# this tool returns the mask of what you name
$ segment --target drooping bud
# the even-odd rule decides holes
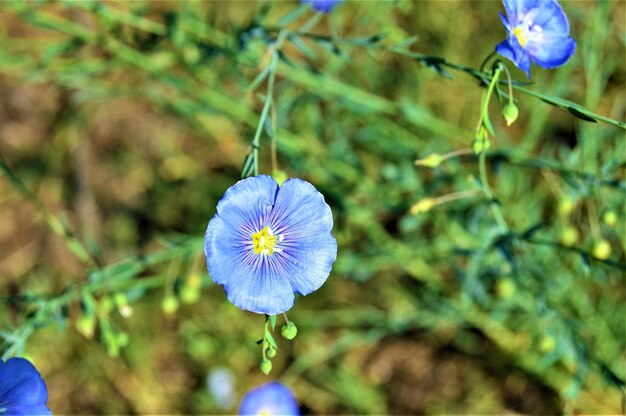
[[[298,331],[296,326],[293,322],[289,321],[282,326],[281,331],[282,336],[287,339],[290,340],[294,339],[296,336]]]
[[[84,313],[77,319],[75,324],[77,331],[90,340],[93,337],[96,323],[96,317],[92,314]]]
[[[617,216],[615,212],[611,210],[608,210],[603,213],[602,219],[605,225],[606,225],[610,227],[614,227],[617,223]]]
[[[512,279],[508,278],[502,278],[497,281],[496,286],[496,291],[498,296],[502,299],[508,299],[514,295],[516,291],[516,284]]]
[[[272,363],[269,359],[265,358],[261,360],[260,367],[260,368],[263,373],[267,375],[271,372],[272,368]]]
[[[506,122],[506,126],[510,126],[517,120],[519,113],[519,111],[516,105],[511,101],[502,109],[502,114]]]
[[[175,296],[170,294],[166,296],[162,299],[161,306],[162,311],[167,315],[170,315],[176,312],[179,306],[179,304],[178,300]]]
[[[270,358],[274,358],[277,354],[277,349],[270,345],[266,350],[266,355]]]
[[[571,247],[575,245],[579,240],[579,233],[576,227],[570,225],[564,228],[561,232],[560,237],[560,241],[564,246]]]
[[[422,159],[419,159],[415,161],[415,165],[419,166],[423,166],[427,167],[434,168],[440,165],[443,160],[442,156],[436,153],[434,153]]]
[[[593,248],[592,253],[595,258],[602,260],[606,260],[610,256],[611,252],[611,246],[609,242],[605,239],[600,239],[602,240],[597,241]]]
[[[435,206],[437,201],[433,198],[424,198],[411,206],[410,211],[411,214],[415,215],[419,213],[426,212],[427,212]]]

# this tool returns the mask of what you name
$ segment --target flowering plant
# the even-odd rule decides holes
[[[280,188],[277,182],[269,176],[262,175],[242,180],[227,190],[217,207],[217,211],[207,228],[204,250],[209,274],[216,283],[224,286],[229,300],[239,308],[269,315],[275,315],[286,311],[294,305],[294,293],[305,295],[318,289],[325,281],[336,258],[337,244],[331,232],[333,221],[331,212],[322,195],[308,182],[293,178],[285,181]]]
[[[291,415],[296,416],[300,414],[299,407],[292,393],[287,387],[280,383],[273,381],[265,384],[249,391],[242,400],[239,411],[239,415]]]
[[[335,6],[344,0],[302,0],[302,3],[311,4],[313,9],[318,12],[329,13]]]
[[[34,366],[25,358],[11,358],[4,362],[0,358],[0,415],[4,414],[11,415],[52,415],[46,404],[48,396],[45,382]]]
[[[556,0],[503,0],[506,16],[500,13],[503,24],[507,31],[507,39],[496,46],[497,53],[514,62],[517,67],[524,71],[529,79],[531,61],[544,68],[553,68],[561,66],[568,62],[575,51],[576,43],[569,35],[569,23],[565,14]]]

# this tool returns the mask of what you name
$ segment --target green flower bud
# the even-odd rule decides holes
[[[271,372],[272,368],[272,363],[269,359],[265,358],[261,360],[260,367],[260,368],[263,373],[267,375]]]
[[[167,295],[162,299],[161,306],[162,311],[167,315],[169,315],[174,314],[177,310],[179,306],[179,304],[178,300],[175,296],[171,295]]]
[[[564,197],[558,200],[558,207],[557,209],[559,214],[564,217],[570,215],[575,208],[576,206],[576,201],[573,199],[569,197]]]
[[[283,337],[289,340],[291,340],[295,338],[297,334],[297,329],[296,325],[292,322],[291,321],[284,324],[281,329],[281,333]]]
[[[516,105],[511,101],[502,109],[502,114],[506,122],[506,125],[509,126],[513,124],[517,119],[519,114],[519,111]]]
[[[275,169],[272,173],[272,176],[277,183],[281,186],[282,186],[283,182],[287,180],[288,179],[288,175],[283,171],[279,169]]]
[[[180,297],[181,301],[185,304],[192,304],[198,301],[200,297],[201,293],[202,281],[201,276],[197,273],[191,273],[186,279],[183,286],[180,291]]]
[[[508,278],[502,278],[497,281],[496,286],[496,292],[498,296],[502,299],[508,299],[515,294],[516,288],[516,284],[512,279]]]
[[[608,210],[603,213],[602,219],[605,225],[606,225],[610,227],[614,227],[617,223],[617,216],[615,212],[611,210]]]
[[[609,242],[605,239],[600,239],[594,246],[592,252],[593,256],[601,260],[605,260],[610,256],[611,252],[611,246]]]
[[[539,341],[538,347],[539,351],[545,354],[546,354],[554,350],[556,346],[556,340],[553,336],[549,335],[543,335]]]
[[[432,198],[424,198],[411,206],[410,211],[411,214],[414,215],[419,214],[417,213],[427,212],[435,206],[437,202],[436,199]]]
[[[486,138],[477,138],[472,141],[471,147],[474,152],[477,155],[487,150],[490,146],[490,141]]]
[[[427,167],[434,168],[438,166],[442,163],[443,159],[443,157],[436,153],[432,153],[434,154],[431,154],[425,158],[421,159],[415,161],[415,165],[419,166],[423,166]]]
[[[93,337],[96,323],[95,315],[91,314],[82,314],[76,321],[75,323],[77,331],[90,340]]]
[[[564,228],[561,232],[560,237],[560,241],[564,246],[571,247],[575,245],[579,240],[579,232],[575,227],[570,225]]]
[[[274,358],[277,354],[277,349],[270,345],[267,349],[266,351],[266,355],[271,358]]]

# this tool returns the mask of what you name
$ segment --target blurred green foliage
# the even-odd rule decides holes
[[[5,2],[0,5],[0,184],[0,315],[3,356],[27,355],[47,378],[50,408],[56,413],[222,413],[236,410],[236,403],[225,404],[207,392],[207,374],[225,368],[232,372],[237,397],[261,382],[277,377],[292,388],[306,413],[348,413],[616,413],[623,410],[625,359],[624,299],[626,156],[624,133],[624,2],[565,2],[579,50],[568,65],[552,72],[533,67],[534,84],[516,83],[519,119],[509,128],[500,114],[506,100],[490,102],[495,135],[486,154],[487,174],[494,200],[484,198],[478,160],[470,151],[483,86],[491,76],[476,69],[504,35],[497,2],[347,2],[328,15],[317,15],[295,1],[237,2],[34,2]],[[206,273],[202,251],[203,233],[222,193],[238,179],[256,132],[258,136],[257,164],[260,173],[282,172],[311,181],[333,208],[339,254],[328,282],[316,293],[298,300],[289,316],[300,328],[294,342],[276,337],[279,349],[269,378],[258,369],[264,318],[233,307]],[[502,213],[507,229],[501,233],[493,216],[494,206]],[[507,63],[515,79],[525,81],[523,74]],[[270,96],[267,118],[256,127]],[[268,79],[275,76],[273,88],[268,94]]]

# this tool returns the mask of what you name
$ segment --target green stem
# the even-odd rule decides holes
[[[499,205],[494,199],[494,195],[489,187],[486,169],[486,151],[482,151],[479,156],[479,167],[481,184],[483,192],[488,200],[490,204],[494,217],[501,231],[505,234],[509,230]]]
[[[501,210],[499,206],[495,201],[494,195],[489,185],[486,167],[486,149],[483,148],[479,156],[479,168],[482,190],[489,202],[495,219],[501,231],[504,233],[508,232],[508,227]],[[488,112],[490,99],[502,71],[502,65],[499,65],[494,71],[491,81],[481,103],[481,111],[479,125],[479,129],[482,124],[486,124],[490,125]]]

